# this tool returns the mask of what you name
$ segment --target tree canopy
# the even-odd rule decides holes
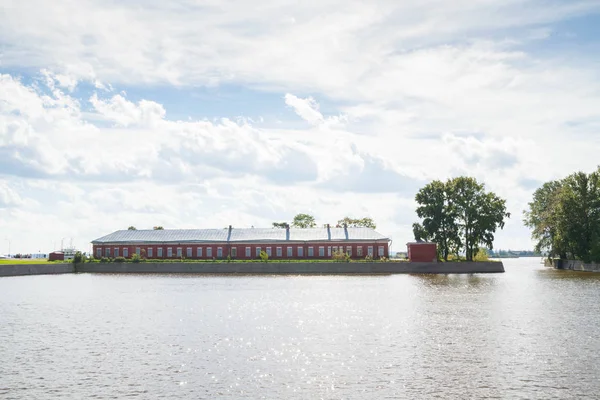
[[[272,225],[274,228],[278,228],[283,229],[287,228],[290,225],[286,222],[273,222]]]
[[[413,232],[416,240],[436,241],[439,258],[447,261],[450,254],[458,255],[463,250],[467,260],[471,262],[477,254],[480,244],[492,249],[495,231],[504,227],[504,219],[511,216],[506,211],[505,200],[500,198],[492,192],[486,192],[484,185],[469,177],[457,177],[444,182],[437,180],[432,182],[420,189],[415,198],[419,205],[416,210],[418,216],[423,222],[413,224]]]
[[[165,229],[161,226],[155,226],[154,225],[153,230],[163,230]]]
[[[585,262],[600,262],[600,167],[595,171],[589,174],[581,172],[574,173],[563,179],[547,182],[534,192],[533,198],[524,214],[524,222],[532,231],[532,237],[536,242],[535,250],[541,252],[547,252],[549,257],[571,258],[581,260]]]
[[[342,227],[345,223],[348,227],[365,227],[369,228],[376,229],[376,225],[373,219],[366,217],[358,219],[351,218],[346,216],[342,219],[337,221],[337,225]]]
[[[316,224],[315,219],[312,215],[300,213],[295,216],[291,225],[294,227],[299,228],[312,228],[316,227]]]
[[[128,230],[136,230],[138,229],[134,226],[130,226],[129,225]]]

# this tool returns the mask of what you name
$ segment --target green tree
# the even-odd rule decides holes
[[[161,226],[155,226],[154,225],[153,230],[163,230],[165,229]]]
[[[348,227],[364,227],[369,228],[376,229],[376,225],[373,219],[366,217],[359,219],[355,219],[348,217],[346,217],[342,218],[344,219],[338,220],[337,225],[342,227],[345,223]]]
[[[546,251],[549,257],[559,257],[563,259],[574,258],[585,262],[600,261],[600,167],[590,174],[580,172],[574,173],[559,181],[548,182],[534,192],[533,199],[528,208],[524,213],[524,222],[532,231],[532,238],[537,241],[535,251]]]
[[[437,180],[430,183],[421,189],[414,198],[419,205],[416,210],[417,216],[422,219],[422,223],[417,223],[413,224],[413,232],[416,240],[432,241],[437,244],[438,258],[447,261],[450,254],[456,254],[460,246],[460,242],[456,220],[455,210],[448,190],[449,184]]]
[[[524,211],[524,224],[532,230],[531,236],[536,242],[534,250],[537,252],[547,252],[549,257],[559,257],[563,259],[567,259],[567,250],[564,236],[559,228],[561,224],[562,214],[561,198],[564,184],[563,181],[551,181],[546,183],[535,191],[533,195],[533,201],[528,204],[529,208]]]
[[[473,178],[467,177],[459,177],[443,182],[435,180],[417,192],[415,199],[419,205],[416,211],[418,216],[423,221],[413,225],[413,232],[416,240],[430,240],[436,242],[438,249],[438,257],[446,261],[450,255],[455,255],[464,250],[467,261],[472,261],[479,250],[480,244],[492,250],[495,231],[504,227],[504,219],[511,216],[506,211],[505,200],[501,199],[492,192],[485,192],[485,187]]]
[[[485,192],[485,187],[473,178],[467,177],[457,177],[447,183],[449,196],[453,204],[453,217],[459,228],[459,232],[467,261],[472,261],[478,250],[480,245],[493,249],[494,234],[498,228],[502,229],[504,225],[504,219],[511,216],[506,210],[506,201],[491,192]]]
[[[290,225],[286,222],[273,222],[272,225],[275,228],[284,229],[288,227]]]
[[[300,213],[302,214],[297,214],[294,218],[292,224],[293,227],[300,228],[312,228],[316,227],[316,223],[314,217],[308,214],[304,214]]]
[[[135,226],[130,226],[129,225],[128,230],[137,230]]]

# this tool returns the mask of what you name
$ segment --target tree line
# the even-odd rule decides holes
[[[534,192],[533,199],[528,205],[528,209],[524,213],[524,222],[532,231],[532,238],[536,241],[535,252],[546,252],[550,258],[572,259],[581,260],[585,262],[600,262],[600,166],[598,169],[592,173],[576,172],[563,179],[546,182]]]
[[[309,228],[313,228],[317,226],[315,218],[311,214],[300,213],[294,217],[291,223],[287,222],[273,222],[272,225],[275,228],[280,228],[284,229],[288,227],[300,228],[304,229]],[[376,225],[373,219],[368,217],[358,218],[345,217],[337,221],[334,227],[341,227],[345,226],[350,227],[364,227],[374,229],[376,229]],[[328,224],[324,224],[325,228]]]

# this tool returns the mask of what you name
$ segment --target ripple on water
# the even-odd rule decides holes
[[[600,279],[539,269],[539,265],[523,259],[505,262],[507,273],[501,275],[443,276],[399,276],[221,277],[166,275],[66,275],[0,279],[0,397],[13,399],[148,398],[361,398],[590,398],[600,392],[599,317],[594,305],[600,302]]]

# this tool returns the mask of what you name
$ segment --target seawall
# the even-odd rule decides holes
[[[461,274],[484,273],[505,273],[502,262],[451,262],[441,263],[419,262],[358,262],[346,263],[342,262],[294,263],[280,263],[276,262],[264,263],[211,263],[207,262],[199,263],[181,262],[159,263],[144,262],[140,263],[90,263],[78,264],[76,268],[71,264],[62,264],[0,265],[0,276],[10,276],[56,274],[80,272],[85,273],[194,273],[217,274]]]
[[[554,259],[552,260],[546,260],[545,263],[547,266],[551,266],[557,269],[571,270],[575,271],[592,272],[600,272],[600,263],[584,263],[583,261],[575,260],[564,260]]]
[[[5,276],[39,275],[50,274],[57,274],[72,273],[74,272],[74,268],[73,264],[59,264],[50,263],[46,264],[0,264],[0,277]]]
[[[335,262],[327,263],[322,262],[316,263],[279,263],[275,262],[261,263],[175,263],[112,263],[100,264],[96,263],[82,264],[77,267],[78,272],[129,273],[204,273],[227,274],[231,273],[242,274],[375,274],[379,273],[386,274],[417,274],[421,273],[432,274],[459,274],[482,273],[501,273],[505,271],[502,262],[461,262],[457,263],[449,262],[445,263],[389,262],[358,263],[360,262],[344,263]]]

